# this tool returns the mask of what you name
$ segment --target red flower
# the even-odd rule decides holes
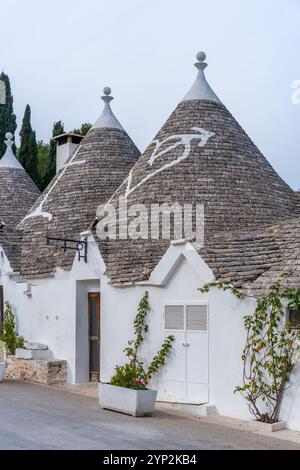
[[[148,382],[141,379],[136,379],[135,383],[138,385],[145,386],[149,383]]]

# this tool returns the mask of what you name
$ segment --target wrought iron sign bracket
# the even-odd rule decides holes
[[[78,259],[79,263],[82,259],[87,263],[88,245],[87,237],[85,240],[80,240],[82,241],[68,239],[52,237],[47,237],[47,245],[50,245],[52,241],[55,242],[61,242],[62,244],[61,248],[63,249],[66,254],[67,249],[68,250],[73,250],[77,251],[78,255]]]

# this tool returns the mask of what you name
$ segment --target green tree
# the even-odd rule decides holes
[[[37,162],[38,186],[41,191],[42,191],[46,188],[47,184],[47,176],[49,169],[49,160],[50,148],[50,144],[44,143],[43,141],[39,141],[37,144],[38,151],[37,158]]]
[[[72,132],[72,133],[80,135],[85,136],[93,126],[89,123],[83,123],[79,129],[74,129]]]
[[[16,120],[16,116],[13,111],[13,96],[11,90],[10,81],[8,76],[3,72],[0,75],[0,80],[5,83],[5,103],[0,105],[0,158],[3,156],[6,150],[6,146],[4,142],[5,140],[5,133],[10,132],[14,135],[17,127]],[[17,150],[13,147],[14,152]]]
[[[56,173],[56,143],[52,139],[49,144],[48,163],[44,178],[42,184],[44,190],[52,180],[54,177]],[[61,121],[54,122],[53,127],[52,133],[52,137],[55,137],[64,133],[64,125],[62,121],[60,120]]]
[[[38,160],[37,158],[38,154],[38,149],[36,139],[36,134],[33,130],[31,126],[31,110],[29,105],[27,105],[25,111],[21,129],[20,133],[21,141],[20,148],[18,154],[18,158],[20,162],[29,175],[38,186],[38,172],[37,168]]]

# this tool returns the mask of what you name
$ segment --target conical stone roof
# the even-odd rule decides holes
[[[295,193],[296,203],[296,210],[299,215],[300,215],[300,191],[296,191]]]
[[[7,133],[5,142],[7,146],[6,152],[0,161],[0,228],[0,244],[10,262],[11,266],[14,271],[19,271],[20,267],[21,237],[21,233],[16,228],[37,199],[40,193],[35,184],[21,165],[14,155],[12,150],[13,142],[13,134]]]
[[[288,218],[295,214],[296,199],[292,190],[278,175],[238,123],[222,103],[207,82],[204,73],[206,66],[204,53],[198,53],[197,60],[198,77],[192,87],[163,126],[132,170],[128,178],[116,194],[112,202],[117,205],[119,196],[126,196],[128,205],[143,203],[149,207],[153,204],[203,204],[205,216],[205,241],[218,232],[257,226]],[[114,284],[127,283],[148,279],[151,272],[170,244],[170,240],[149,240],[119,240],[101,244],[103,253],[107,266],[107,273]]]
[[[47,236],[52,237],[76,240],[80,240],[80,234],[89,227],[94,219],[98,205],[106,202],[122,182],[141,154],[110,109],[111,93],[110,88],[105,88],[103,99],[105,103],[104,109],[102,114],[94,126],[84,138],[77,150],[69,159],[40,197],[20,226],[23,233],[21,268],[22,275],[26,277],[33,277],[47,275],[54,272],[56,268],[71,269],[74,258],[74,250],[65,252],[60,248],[46,245]]]

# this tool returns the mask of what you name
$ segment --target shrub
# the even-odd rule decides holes
[[[143,364],[138,357],[139,350],[149,329],[146,323],[146,317],[150,309],[148,298],[148,292],[146,292],[139,304],[137,314],[134,323],[134,339],[128,342],[128,347],[123,350],[130,361],[122,366],[116,366],[115,373],[111,380],[111,384],[117,386],[139,390],[145,390],[152,377],[159,372],[160,368],[164,366],[168,355],[172,347],[172,344],[175,339],[174,336],[168,336],[161,346],[161,348],[153,358],[147,370],[145,369]]]
[[[247,334],[245,347],[242,354],[243,368],[243,384],[236,387],[235,392],[239,392],[246,401],[250,412],[259,421],[270,423],[278,422],[283,395],[289,384],[290,378],[298,358],[299,353],[300,331],[293,328],[290,322],[285,322],[285,304],[290,308],[300,309],[300,289],[287,287],[282,280],[289,277],[292,273],[284,273],[279,280],[272,285],[269,291],[264,297],[256,298],[256,307],[253,313],[244,317],[244,326]],[[212,286],[225,291],[230,291],[239,299],[249,296],[243,294],[228,282],[219,282],[207,284],[200,290],[206,294]]]
[[[6,344],[6,347],[8,354],[14,355],[17,348],[24,348],[24,338],[18,335],[16,331],[15,317],[12,311],[10,303],[6,301],[5,305],[5,309],[3,317],[2,330],[2,335],[0,339],[2,341]]]

